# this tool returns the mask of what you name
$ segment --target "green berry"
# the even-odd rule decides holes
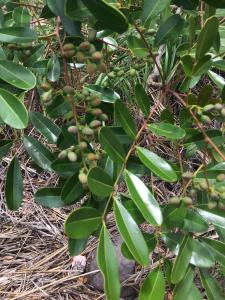
[[[97,68],[97,65],[93,63],[88,63],[87,66],[87,73],[91,75],[92,75],[96,72]]]
[[[193,203],[192,199],[189,197],[183,197],[182,199],[183,203],[185,203],[187,205],[192,205]]]
[[[41,96],[41,97],[43,101],[43,102],[47,102],[51,100],[52,98],[52,92],[50,91],[46,92],[44,92]]]
[[[129,73],[131,77],[132,75],[132,77],[136,76],[136,70],[134,69],[130,69]]]
[[[108,117],[107,114],[101,114],[99,117],[100,120],[103,121],[108,121]]]
[[[91,110],[91,114],[97,117],[101,115],[102,114],[102,110],[98,108],[95,108]]]
[[[82,184],[86,184],[87,182],[87,175],[83,173],[80,173],[78,176],[79,180]]]
[[[94,120],[89,124],[90,128],[95,129],[101,126],[101,121],[97,120]]]
[[[214,109],[218,111],[221,111],[223,109],[223,105],[221,103],[217,103],[214,105]]]
[[[209,210],[216,208],[217,206],[217,202],[215,201],[209,201],[208,204],[208,209],[211,209]]]
[[[218,182],[222,182],[225,181],[225,174],[219,174],[216,178],[216,179]]]
[[[77,160],[77,156],[75,152],[69,151],[67,155],[67,156],[69,160],[69,161],[74,162],[78,161]]]
[[[211,199],[217,200],[219,197],[219,193],[216,191],[211,191],[210,194]]]
[[[220,198],[223,200],[225,200],[225,192],[221,193],[220,194]]]
[[[199,183],[201,189],[204,190],[208,190],[208,185],[206,180],[205,179],[200,182]]]
[[[94,133],[93,129],[92,129],[87,126],[83,128],[82,133],[85,135],[90,136],[94,135]]]
[[[172,204],[179,204],[180,202],[180,198],[179,198],[175,196],[173,198],[172,196],[169,200],[169,203]]]
[[[75,134],[79,131],[78,130],[77,126],[69,126],[67,130],[70,134],[71,133]]]

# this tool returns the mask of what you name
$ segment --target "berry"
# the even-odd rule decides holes
[[[78,51],[76,55],[77,61],[81,63],[85,62],[86,58],[84,54],[82,53],[84,52]]]
[[[214,105],[214,109],[218,111],[221,111],[223,109],[223,105],[221,103],[217,103]]]
[[[85,150],[88,146],[89,145],[85,142],[83,141],[78,144],[80,145],[78,145],[81,150]]]
[[[101,121],[97,120],[94,120],[89,124],[90,128],[95,129],[99,127],[100,125],[101,127]]]
[[[217,181],[219,182],[223,182],[225,179],[225,174],[219,174],[216,178]]]
[[[193,202],[191,198],[189,197],[183,197],[182,199],[183,203],[185,203],[187,205],[191,205]]]
[[[169,199],[169,203],[172,204],[179,204],[180,203],[180,199],[179,198],[175,196],[176,197],[172,197]]]
[[[208,185],[206,180],[202,180],[199,184],[202,190],[208,190]]]
[[[47,82],[43,82],[41,85],[41,88],[46,91],[49,91],[51,88],[51,84]]]
[[[96,107],[100,105],[101,103],[101,99],[97,98],[95,99],[91,102],[91,106]]]
[[[63,56],[67,58],[72,58],[75,54],[75,50],[71,49],[72,50],[69,50],[63,53]]]
[[[129,73],[131,77],[132,75],[132,77],[136,76],[136,70],[134,69],[130,69]]]
[[[99,117],[100,120],[104,121],[108,121],[108,117],[107,114],[101,114]]]
[[[76,134],[78,132],[78,128],[75,126],[72,126],[68,127],[67,131],[70,133]]]
[[[47,102],[51,100],[52,99],[52,95],[51,91],[47,91],[49,92],[44,92],[41,97],[43,101],[43,102]]]
[[[83,184],[86,184],[87,182],[87,175],[83,173],[80,173],[78,176],[79,181]]]
[[[69,160],[69,161],[74,162],[78,161],[77,160],[77,156],[75,152],[69,151],[67,155],[67,156]]]
[[[88,63],[87,66],[87,73],[91,75],[92,75],[96,72],[97,68],[96,64],[92,63]]]
[[[72,86],[66,85],[63,89],[63,91],[67,94],[73,94],[74,92],[74,88]]]
[[[103,73],[106,73],[107,71],[107,67],[105,63],[104,62],[100,62],[98,66],[99,71]]]
[[[63,46],[63,51],[67,52],[66,51],[74,50],[75,48],[75,47],[72,43],[68,43]]]
[[[217,202],[215,201],[209,201],[208,204],[208,209],[211,209],[209,210],[216,208],[217,206]]]
[[[103,57],[101,52],[96,51],[96,52],[93,53],[91,57],[94,62],[99,62],[102,58]]]
[[[94,131],[90,128],[87,126],[83,128],[82,133],[85,135],[90,136],[94,135]]]
[[[102,110],[98,108],[95,108],[91,110],[91,114],[95,116],[100,116],[102,114]]]
[[[87,160],[92,161],[96,160],[97,158],[95,154],[93,153],[88,153],[87,156]]]
[[[91,44],[87,41],[84,41],[86,42],[82,42],[79,46],[79,49],[82,51],[88,51],[90,48]]]

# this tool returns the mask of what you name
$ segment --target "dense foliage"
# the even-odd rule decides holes
[[[224,147],[225,83],[223,76],[225,69],[225,0],[147,0],[143,1],[123,0],[47,0],[44,6],[20,1],[0,0],[0,116],[1,126],[0,159],[11,150],[15,155],[8,167],[5,184],[5,199],[9,209],[16,210],[21,206],[23,198],[23,174],[16,154],[18,145],[22,145],[38,169],[59,175],[58,186],[43,187],[35,193],[35,202],[49,208],[67,207],[82,200],[79,207],[71,212],[65,223],[65,233],[69,239],[69,248],[71,255],[78,255],[84,250],[90,235],[99,236],[98,255],[98,265],[104,277],[105,292],[108,300],[120,299],[120,285],[117,259],[115,249],[107,227],[107,214],[113,212],[118,230],[123,240],[121,248],[124,256],[145,267],[149,266],[150,254],[157,248],[158,259],[140,288],[139,300],[160,300],[165,298],[168,288],[173,291],[172,299],[204,299],[193,281],[196,273],[209,300],[221,300],[225,297],[210,269],[214,266],[223,272],[225,265],[225,151]],[[173,197],[162,201],[160,188],[156,188],[156,182],[169,188]],[[153,233],[143,232],[139,225],[146,222]],[[31,126],[43,136],[40,140],[31,135]],[[170,151],[161,151],[164,147]]]

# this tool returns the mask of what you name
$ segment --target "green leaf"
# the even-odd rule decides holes
[[[114,186],[112,178],[102,169],[98,167],[92,167],[88,174],[88,186],[91,192],[96,195],[98,196],[105,197],[109,196],[113,191],[113,186]]]
[[[88,241],[88,238],[80,239],[73,239],[69,238],[68,241],[68,247],[70,256],[77,256],[81,254],[85,249]]]
[[[33,41],[37,39],[37,37],[36,33],[32,30],[26,27],[27,28],[22,27],[18,27],[12,26],[14,27],[10,27],[0,28],[0,42],[7,43],[17,43],[19,44],[24,43],[28,43]]]
[[[192,269],[190,268],[189,268],[182,281],[177,284],[174,289],[173,294],[173,300],[180,300],[187,299],[191,290],[193,285],[194,273]]]
[[[1,140],[0,143],[0,161],[6,154],[7,156],[8,151],[9,151],[13,143],[11,140]]]
[[[101,224],[102,218],[102,217],[99,211],[93,208],[89,207],[85,207],[74,210],[70,215],[69,215],[65,222],[65,231],[66,235],[70,238],[76,239],[80,239],[88,237],[95,231],[96,231],[100,224]]]
[[[147,117],[149,115],[150,111],[150,101],[153,100],[149,97],[148,96],[145,91],[141,84],[137,84],[135,87],[135,98],[138,105],[143,114]]]
[[[219,70],[224,71],[225,71],[225,61],[223,60],[217,60],[213,62],[213,67],[214,67]]]
[[[85,5],[82,2],[82,0],[66,0],[65,3],[65,14],[70,18],[76,21],[85,22],[92,17],[92,15]]]
[[[61,132],[60,128],[55,124],[48,118],[43,115],[42,113],[36,112],[30,112],[29,115],[30,115],[30,119],[32,123],[36,130],[37,130],[45,137],[46,137],[49,143],[56,143],[59,136]]]
[[[163,210],[163,227],[167,228],[168,229],[180,227],[183,227],[184,219],[186,215],[187,211],[187,208],[183,205],[181,205],[178,207],[172,204],[169,204],[165,206]]]
[[[176,14],[171,16],[159,27],[155,37],[155,42],[156,46],[159,46],[160,45],[176,39],[182,31],[184,26],[184,20],[180,15]]]
[[[30,136],[25,136],[23,139],[24,146],[27,152],[35,163],[40,167],[45,170],[50,171],[52,171],[51,166],[52,162],[56,159],[55,158],[54,154],[49,151],[43,144],[34,138]]]
[[[78,176],[79,175],[75,174],[67,180],[62,189],[61,197],[63,202],[67,205],[73,204],[81,200],[82,196],[84,192],[82,184],[78,181]]]
[[[120,99],[120,95],[112,90],[108,88],[102,88],[101,86],[92,84],[90,84],[86,86],[86,87],[90,92],[95,94],[98,95],[102,102],[110,103],[114,103],[116,100]]]
[[[113,132],[109,127],[104,127],[100,130],[99,139],[101,144],[104,149],[111,159],[116,162],[120,164],[123,164],[126,156],[123,146],[122,146]]]
[[[173,140],[182,139],[186,134],[185,130],[180,127],[173,125],[169,123],[162,122],[160,123],[156,123],[148,125],[148,128],[157,136],[163,136],[169,139],[169,140]]]
[[[197,287],[193,284],[192,285],[192,286],[189,292],[189,294],[187,298],[187,300],[203,300],[202,296],[200,292]],[[181,300],[183,299],[182,297]]]
[[[69,178],[73,176],[75,174],[77,174],[80,168],[80,162],[70,162],[67,158],[63,160],[56,159],[58,160],[53,161],[51,165],[52,170],[56,172],[60,177]]]
[[[137,147],[137,152],[138,156],[144,165],[148,168],[156,175],[162,179],[169,182],[173,182],[177,181],[178,178],[176,173],[170,165],[163,159],[156,154],[146,149],[139,147]]]
[[[204,219],[213,224],[220,227],[225,229],[225,212],[216,208],[214,209],[208,209],[208,205],[207,204],[203,204],[196,207],[196,208],[198,212]]]
[[[59,79],[60,73],[60,64],[58,59],[57,56],[53,55],[48,62],[47,69],[47,77],[51,82],[55,82]]]
[[[225,267],[225,243],[215,240],[210,239],[208,238],[204,238],[204,237],[200,239],[206,244],[208,249],[210,249],[210,250],[214,256],[217,261],[224,267]]]
[[[161,225],[163,220],[162,215],[159,204],[158,203],[152,194],[146,186],[138,177],[131,173],[127,171],[126,170],[126,175],[125,177],[126,183],[132,199],[144,217],[146,221],[153,225],[157,225],[159,226]]]
[[[0,61],[0,79],[12,85],[21,89],[28,90],[34,88],[36,84],[36,78],[31,71],[20,64],[11,61],[1,60]]]
[[[148,248],[143,236],[138,226],[133,219],[129,213],[124,207],[118,200],[115,200],[114,205],[114,210],[116,221],[117,226],[119,231],[129,250],[137,262],[142,265],[147,266],[149,262],[148,252]]]
[[[32,52],[30,56],[26,58],[25,59],[23,62],[24,65],[30,67],[32,67],[41,60],[44,55],[45,48],[44,45],[36,45],[38,46],[33,46],[31,50]],[[48,61],[47,59],[46,61]]]
[[[149,27],[151,22],[154,18],[159,16],[159,14],[165,10],[169,5],[170,4],[170,0],[145,0],[143,6],[141,20],[145,27]]]
[[[82,0],[82,1],[88,9],[95,17],[100,23],[103,28],[105,29],[109,29],[116,32],[120,33],[120,34],[128,30],[128,22],[126,18],[119,10],[103,1],[104,0]]]
[[[64,116],[65,115],[70,112],[71,112],[71,108],[70,104],[66,101],[64,99],[62,95],[58,95],[52,99],[53,101],[53,103],[49,106],[46,109],[47,114],[53,119]]]
[[[150,273],[148,275],[144,281],[144,282],[140,290],[139,297],[138,299],[141,300],[162,300],[164,299],[165,289],[165,284],[164,275],[160,268],[158,268],[156,269]]]
[[[223,77],[220,75],[210,70],[209,72],[208,70],[208,74],[210,78],[218,87],[218,88],[222,90],[224,88],[225,84],[225,82],[224,77]]]
[[[213,44],[217,35],[219,23],[218,19],[215,16],[208,18],[204,25],[199,35],[196,48],[196,59],[199,60],[209,51]]]
[[[30,15],[28,9],[25,7],[16,7],[13,12],[13,19],[17,26],[28,27],[29,27],[30,23]]]
[[[21,205],[23,198],[23,180],[21,171],[18,159],[17,157],[14,157],[9,165],[6,177],[5,188],[5,195],[7,206],[9,209],[14,211],[18,209]]]
[[[179,252],[177,256],[172,269],[171,278],[172,283],[176,284],[180,282],[184,277],[186,273],[187,269],[189,265],[192,254],[193,246],[193,240],[191,236],[190,235],[186,235],[183,239],[180,246]]]
[[[12,127],[18,129],[23,129],[27,127],[28,123],[28,115],[27,111],[25,107],[14,95],[7,91],[2,89],[0,89],[0,107],[1,105],[0,114],[0,118],[1,118],[3,122]]]
[[[57,208],[64,207],[65,205],[61,198],[61,193],[62,189],[60,188],[46,187],[48,188],[42,188],[38,190],[35,194],[35,202],[38,204],[48,208]]]
[[[137,133],[136,126],[134,122],[134,120],[125,104],[120,100],[117,100],[115,103],[115,116],[116,120],[121,126],[127,134],[127,135],[133,139],[135,138]]]
[[[225,0],[203,0],[204,2],[216,8],[225,8]]]
[[[224,300],[224,295],[222,292],[221,288],[218,283],[206,270],[202,269],[200,269],[200,271],[201,281],[204,288],[205,288],[208,299],[209,300]]]
[[[100,235],[97,256],[97,261],[104,278],[104,289],[108,300],[119,300],[120,298],[120,289],[119,270],[117,258],[115,249],[111,240],[108,232],[105,225],[103,225]]]
[[[178,6],[182,6],[183,9],[188,10],[192,10],[196,9],[197,5],[199,4],[199,0],[172,0],[172,4],[173,3]]]
[[[208,223],[196,212],[190,209],[186,211],[188,212],[187,213],[184,220],[184,224],[183,228],[185,231],[192,232],[197,232],[202,233],[207,231],[208,227]]]
[[[128,35],[127,41],[128,47],[132,52],[134,56],[142,58],[145,57],[148,53],[148,49],[147,49],[145,44],[142,39],[140,39],[135,36],[130,35],[129,37]]]

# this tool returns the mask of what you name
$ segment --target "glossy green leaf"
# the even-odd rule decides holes
[[[219,88],[220,89],[222,90],[223,89],[225,85],[225,81],[224,77],[210,70],[209,72],[208,70],[208,74],[210,78]]]
[[[73,239],[69,238],[68,241],[68,248],[70,256],[77,256],[81,254],[85,249],[88,241],[88,238],[80,239]]]
[[[214,67],[219,70],[224,71],[225,71],[225,61],[223,60],[217,60],[213,62],[213,67]]]
[[[19,162],[17,157],[14,157],[11,162],[8,168],[6,177],[5,188],[5,195],[7,207],[11,210],[17,210],[21,205],[23,198],[23,180]]]
[[[6,154],[7,156],[8,151],[9,151],[13,143],[11,140],[1,140],[0,143],[0,161]]]
[[[101,0],[82,0],[82,1],[88,9],[91,12],[104,28],[109,29],[116,32],[121,33],[125,32],[128,28],[128,22],[126,18],[119,10],[114,7],[110,5],[105,1]]]
[[[85,238],[89,236],[95,231],[96,231],[100,224],[101,224],[102,218],[102,217],[99,211],[93,208],[89,207],[84,207],[75,210],[69,215],[65,222],[65,231],[66,235],[70,238],[76,239],[80,239]]]
[[[43,136],[47,138],[48,142],[52,143],[56,143],[59,136],[61,132],[60,128],[48,118],[43,115],[42,113],[36,112],[30,112],[30,119],[32,123],[36,130],[38,130]]]
[[[150,112],[150,101],[153,100],[149,97],[148,96],[143,87],[141,84],[137,84],[135,87],[135,98],[138,105],[138,106],[142,112],[145,116],[148,116]]]
[[[50,171],[52,171],[51,166],[52,162],[56,159],[55,158],[54,154],[47,149],[41,142],[34,138],[30,136],[25,136],[23,139],[24,146],[27,152],[35,163],[40,167],[45,170]]]
[[[38,190],[35,194],[35,202],[38,204],[48,208],[57,208],[64,207],[65,205],[61,198],[61,193],[62,189],[60,188],[46,187],[48,188],[42,188]]]
[[[187,212],[186,216],[185,216],[183,229],[186,231],[191,232],[197,232],[202,233],[207,231],[208,227],[208,223],[196,212],[190,209]]]
[[[10,61],[0,60],[0,79],[1,79],[10,84],[21,89],[28,90],[34,88],[36,84],[36,78],[31,71],[20,64]]]
[[[140,39],[135,36],[130,35],[127,39],[128,48],[130,49],[134,56],[142,58],[145,57],[148,53],[148,49],[147,49],[145,44],[142,39]]]
[[[37,39],[37,36],[35,32],[29,28],[22,27],[18,27],[12,26],[14,27],[10,27],[0,28],[0,42],[9,43],[19,43],[17,44],[24,43],[28,43],[33,41]]]
[[[126,156],[125,151],[123,147],[113,132],[109,127],[104,127],[100,130],[99,139],[101,144],[104,149],[111,159],[116,162],[122,165]]]
[[[63,160],[58,159],[52,162],[51,167],[52,170],[56,172],[59,176],[65,178],[69,178],[73,176],[74,174],[78,173],[78,172],[80,168],[80,162],[70,162],[67,158]]]
[[[93,16],[92,15],[85,5],[83,4],[82,0],[66,0],[65,3],[65,14],[70,18],[76,21],[84,22],[85,21],[86,21]]]
[[[140,147],[137,147],[137,152],[138,156],[144,165],[148,168],[156,175],[162,179],[169,182],[173,182],[177,180],[178,178],[177,174],[176,173],[169,163],[168,163],[163,159],[156,154],[151,151],[148,150]]]
[[[32,67],[36,65],[34,64],[39,62],[37,61],[39,61],[43,58],[45,49],[44,45],[36,45],[38,46],[33,46],[31,50],[32,52],[30,56],[26,58],[23,62],[25,66]],[[47,70],[47,65],[46,68]]]
[[[71,111],[71,108],[70,104],[66,101],[64,99],[62,95],[58,95],[52,99],[53,101],[53,103],[49,106],[46,109],[46,111],[49,116],[50,117],[54,119],[60,117],[61,117],[65,115]]]
[[[217,261],[224,267],[225,267],[225,243],[223,243],[223,242],[203,237],[203,238],[200,239],[205,243],[212,253]]]
[[[119,231],[129,250],[137,262],[142,265],[147,266],[149,262],[148,252],[148,248],[143,236],[138,226],[133,219],[129,213],[125,208],[119,201],[115,200],[114,205],[114,210],[116,221],[117,226]]]
[[[178,207],[172,204],[169,204],[165,206],[163,210],[163,227],[168,229],[180,227],[183,227],[184,219],[187,213],[187,209],[184,205],[178,206]]]
[[[138,299],[141,300],[162,300],[164,299],[165,289],[165,284],[164,275],[160,268],[158,268],[151,272],[150,272],[144,281],[144,282],[140,290],[139,297]]]
[[[102,101],[108,103],[113,103],[117,100],[120,99],[120,95],[112,90],[108,88],[104,88],[98,85],[90,84],[86,86],[86,87],[90,92],[95,94],[98,95],[101,100]]]
[[[104,289],[106,294],[107,300],[119,300],[120,298],[120,284],[119,269],[116,252],[105,225],[103,225],[100,235],[98,250],[97,255],[97,261],[100,269],[104,278]]]
[[[47,69],[48,74],[47,72],[47,78],[50,80],[48,81],[54,82],[58,80],[60,75],[60,64],[58,59],[54,54],[48,62]]]
[[[135,175],[127,171],[126,170],[126,175],[125,177],[126,183],[132,199],[137,207],[138,207],[145,219],[147,221],[151,224],[160,226],[161,225],[163,220],[162,215],[159,204],[158,203],[152,194],[143,182]]]
[[[11,127],[18,129],[23,129],[27,127],[28,123],[28,115],[27,111],[25,107],[14,95],[7,91],[2,89],[0,89],[0,107],[1,105],[0,113],[0,117],[2,121]]]
[[[214,209],[208,209],[208,205],[207,204],[203,204],[196,207],[196,208],[198,212],[204,219],[213,224],[225,229],[225,212],[221,210],[216,208]]]
[[[206,291],[207,296],[208,300],[224,300],[225,295],[222,292],[222,290],[218,283],[206,270],[202,269],[200,269],[200,273],[201,279],[202,284]]]
[[[78,176],[76,173],[75,175],[69,178],[64,185],[62,189],[61,197],[63,202],[67,205],[73,204],[81,200],[82,196],[84,192],[82,184],[78,181]]]
[[[170,3],[170,0],[145,0],[144,2],[141,19],[145,27],[149,27],[150,23],[153,19],[153,18],[158,17],[161,12],[167,8]]]
[[[116,120],[121,126],[127,134],[127,135],[133,139],[135,138],[137,133],[136,126],[134,120],[125,104],[120,100],[117,100],[115,104],[115,116]]]
[[[148,125],[148,128],[157,136],[163,136],[169,139],[169,140],[173,140],[182,139],[185,135],[186,134],[185,130],[180,127],[173,125],[169,123],[162,122],[160,123],[155,123]]]
[[[173,293],[173,300],[180,300],[187,299],[191,290],[193,285],[194,273],[192,269],[190,268],[189,268],[182,281],[179,282],[175,287]]]
[[[98,167],[92,167],[88,174],[88,186],[91,192],[96,195],[98,196],[105,197],[109,196],[113,191],[113,186],[114,186],[112,178],[102,169]]]
[[[13,19],[17,26],[20,26],[29,27],[30,23],[30,15],[28,9],[25,7],[19,6],[21,7],[16,7],[13,12]]]
[[[184,26],[184,20],[180,15],[176,14],[171,16],[159,27],[155,37],[155,42],[158,47],[160,45],[176,39],[182,31]]]
[[[192,254],[193,246],[193,240],[191,236],[190,235],[186,235],[183,239],[180,246],[178,255],[177,256],[172,269],[171,278],[172,283],[176,284],[180,282],[184,277],[186,273],[187,269],[189,265]]]
[[[203,0],[204,2],[216,8],[225,8],[225,0]]]
[[[215,16],[208,18],[202,29],[199,35],[196,48],[196,59],[199,60],[209,51],[213,44],[217,35],[219,23],[218,19]]]
[[[200,292],[197,287],[193,284],[192,285],[192,286],[189,292],[189,295],[187,296],[187,300],[203,300],[202,296]]]

